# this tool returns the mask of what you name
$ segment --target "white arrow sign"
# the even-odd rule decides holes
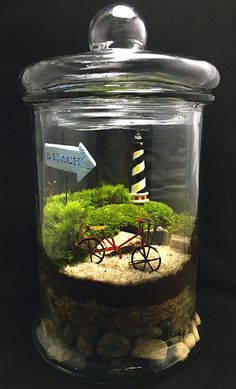
[[[63,171],[72,172],[77,174],[77,181],[81,181],[96,165],[95,161],[88,151],[84,145],[80,142],[78,147],[65,145],[45,143],[45,161],[46,165]]]

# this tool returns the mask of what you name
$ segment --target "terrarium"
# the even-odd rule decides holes
[[[218,85],[219,75],[215,67],[205,61],[146,51],[146,30],[143,20],[133,8],[125,5],[113,5],[102,10],[93,18],[89,30],[90,52],[44,60],[26,68],[21,76],[25,94],[24,101],[32,104],[37,168],[37,215],[41,303],[40,316],[34,327],[34,340],[39,353],[52,365],[65,372],[82,377],[92,377],[101,383],[113,379],[158,375],[175,365],[180,366],[198,351],[201,335],[201,320],[195,309],[196,294],[199,156],[203,109],[207,103],[215,100],[209,91]]]

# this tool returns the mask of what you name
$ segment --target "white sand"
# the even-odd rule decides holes
[[[152,281],[175,274],[183,268],[184,264],[190,260],[190,255],[182,253],[168,246],[154,246],[158,250],[161,257],[161,265],[159,269],[151,273],[146,271],[135,270],[130,262],[131,260],[131,255],[132,251],[122,254],[121,260],[118,255],[106,255],[101,263],[97,264],[89,262],[79,263],[71,265],[67,265],[62,271],[64,274],[78,279],[104,282],[119,285],[127,285],[143,283]]]

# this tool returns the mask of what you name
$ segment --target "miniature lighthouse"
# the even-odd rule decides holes
[[[130,194],[134,203],[139,203],[141,204],[149,201],[148,196],[149,192],[146,191],[146,186],[145,165],[144,152],[142,138],[141,133],[137,132],[134,137],[134,145],[133,158],[132,179],[131,192]]]

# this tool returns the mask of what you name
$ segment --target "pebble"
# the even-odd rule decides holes
[[[50,359],[53,359],[59,362],[63,362],[69,359],[70,357],[70,351],[62,346],[60,345],[54,344],[48,347],[47,354]]]
[[[52,321],[46,318],[42,319],[41,320],[41,325],[42,331],[45,336],[49,336],[51,334],[49,333],[53,333],[55,332],[54,330],[54,326]]]
[[[142,335],[142,336],[146,338],[146,337],[155,338],[161,338],[163,336],[163,332],[161,328],[154,326],[152,327],[150,327],[146,328]]]
[[[193,334],[191,333],[190,333],[184,336],[184,342],[187,347],[191,350],[196,344],[196,340]]]
[[[77,348],[83,355],[88,356],[88,357],[93,355],[93,350],[94,348],[92,343],[85,339],[81,336],[79,336],[77,340]]]
[[[97,319],[96,321],[98,325],[101,329],[108,331],[112,331],[116,329],[116,327],[113,321],[110,317],[102,316],[98,318]]]
[[[115,332],[105,332],[99,340],[97,346],[96,351],[98,355],[106,357],[119,357],[127,355],[130,351],[130,344],[128,339],[122,335],[119,334]]]
[[[77,348],[83,355],[88,356],[88,357],[93,355],[94,353],[95,348],[96,344],[95,344],[100,332],[98,328],[93,324],[82,324],[79,329],[79,335],[77,339]]]
[[[44,350],[47,350],[53,343],[53,339],[44,332],[41,326],[38,326],[36,330],[36,334],[39,342],[41,346],[42,346]]]
[[[62,346],[63,345],[56,344],[52,345],[51,345],[47,351],[47,356],[51,359],[53,359],[59,362],[59,363],[63,363],[64,365],[77,370],[78,369],[83,370],[86,366],[86,358],[82,353],[81,355],[78,351],[74,351]]]
[[[81,370],[85,368],[87,363],[87,359],[85,355],[76,351],[71,350],[69,359],[67,359],[64,363],[64,365],[69,367],[71,369]]]
[[[196,325],[194,320],[191,321],[190,329],[191,329],[190,331],[194,336],[197,343],[200,339],[199,333]]]
[[[194,319],[196,326],[202,325],[201,324],[201,320],[197,312],[195,312]]]
[[[99,330],[95,325],[91,324],[82,324],[79,329],[80,336],[82,337],[89,342],[93,342],[92,343],[96,341],[99,335]]]
[[[63,338],[66,343],[70,345],[72,345],[76,343],[77,333],[76,329],[74,328],[76,327],[69,323],[67,323],[64,329],[63,334]]]
[[[168,347],[166,342],[162,341],[164,340],[154,339],[136,338],[134,342],[133,348],[131,353],[132,357],[136,358],[151,359],[160,361],[165,359],[166,357]]]
[[[190,350],[184,342],[179,342],[172,346],[171,347],[171,353],[174,357],[180,361],[182,361],[186,359],[190,351]]]
[[[184,332],[184,336],[188,335],[189,333],[189,325],[188,325],[185,330]]]
[[[178,342],[180,338],[179,336],[173,336],[175,337],[171,337],[168,339],[168,343],[171,345],[175,345],[174,344],[178,343]]]

